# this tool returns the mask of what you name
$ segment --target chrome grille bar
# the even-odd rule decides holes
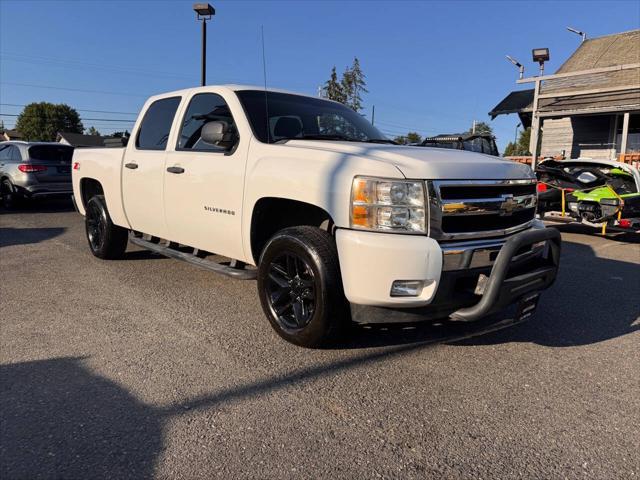
[[[474,180],[428,181],[429,205],[429,234],[434,238],[442,241],[504,236],[528,228],[534,220],[537,199],[535,179],[524,179],[520,180]]]

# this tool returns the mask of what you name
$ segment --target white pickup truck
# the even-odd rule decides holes
[[[87,238],[93,255],[105,259],[123,257],[128,242],[240,279],[257,278],[258,293],[267,318],[280,336],[301,346],[318,346],[334,340],[348,322],[379,323],[443,319],[469,322],[513,306],[520,320],[532,315],[540,292],[552,285],[557,273],[560,250],[560,235],[536,219],[536,179],[529,167],[495,157],[470,152],[395,145],[357,113],[333,101],[285,92],[242,86],[228,85],[193,88],[154,96],[145,103],[126,147],[76,149],[73,156],[73,190],[77,210],[85,216]]]

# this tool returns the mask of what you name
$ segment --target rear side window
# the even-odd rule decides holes
[[[180,102],[180,97],[172,97],[156,101],[150,105],[146,112],[144,117],[136,139],[136,148],[143,150],[165,150],[171,127],[176,111]]]
[[[11,146],[11,160],[13,161],[20,162],[22,161],[22,157],[20,151],[18,147],[13,146],[12,148]]]
[[[39,145],[37,146],[29,147],[29,157],[34,160],[51,161],[70,163],[73,152],[73,148],[61,146]]]

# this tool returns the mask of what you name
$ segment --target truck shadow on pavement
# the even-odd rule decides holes
[[[528,342],[551,347],[567,347],[593,344],[629,334],[640,330],[640,264],[598,257],[590,246],[565,240],[562,245],[563,249],[559,276],[552,288],[544,294],[537,312],[533,319],[514,328],[463,341],[459,345],[486,345],[513,342]]]
[[[122,388],[109,380],[93,373],[85,367],[83,359],[70,357],[5,365],[0,366],[0,403],[2,412],[0,434],[0,478],[97,478],[151,478],[156,459],[162,450],[163,436],[161,419],[152,408],[142,403]]]
[[[0,230],[0,248],[14,245],[33,244],[49,240],[63,234],[66,230],[66,228],[58,227],[44,228],[22,228],[2,227]]]

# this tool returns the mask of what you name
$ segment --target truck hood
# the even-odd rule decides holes
[[[424,147],[418,147],[364,143],[327,141],[291,140],[286,145],[295,148],[318,150],[329,152],[338,153],[381,161],[394,165],[406,178],[425,179],[475,179],[479,180],[504,179],[534,179],[535,175],[529,166],[497,157],[466,151]]]

